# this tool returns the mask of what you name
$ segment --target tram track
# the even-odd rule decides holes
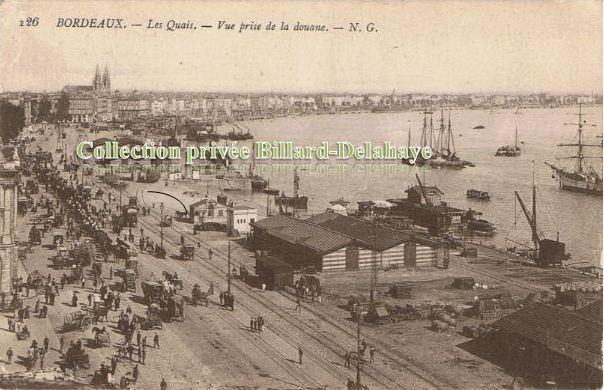
[[[420,367],[420,363],[407,361],[410,358],[403,356],[399,351],[391,351],[394,347],[372,337],[367,337],[372,343],[380,347],[382,355],[392,362],[436,388],[454,388],[455,386],[444,379],[428,372],[426,367]],[[337,320],[317,310],[312,310],[312,313],[320,319],[346,335],[351,339],[356,340],[356,331],[352,330],[349,325]],[[168,230],[187,237],[189,240],[199,244],[206,249],[211,249],[215,253],[217,257],[226,262],[228,257],[228,254],[219,249],[204,242],[192,235],[176,229],[171,226]],[[314,336],[310,335],[322,345],[329,344],[333,342],[307,325],[303,324],[312,332],[317,332],[324,340],[319,340]],[[288,322],[289,326],[300,327],[298,319],[294,318],[295,323],[279,315],[282,318]],[[340,358],[346,350],[339,346],[339,350],[334,351],[335,347],[330,349]],[[276,313],[273,302],[263,303],[267,309]],[[213,266],[216,270],[221,278],[223,270],[210,263],[201,263],[207,266]],[[250,296],[250,298],[259,303],[259,299],[265,299],[267,298],[256,296],[251,297],[250,292],[239,290]],[[396,380],[386,376],[387,380],[395,384],[397,389],[399,387]],[[150,230],[157,234],[157,228],[145,223]],[[369,365],[371,371],[375,370],[380,375],[385,375]],[[159,222],[159,218],[153,215],[148,216]],[[301,330],[305,333],[309,335],[309,331]],[[144,201],[144,195],[140,198]],[[338,324],[334,321],[341,322]]]
[[[338,379],[341,383],[346,384],[351,375],[331,360],[335,358],[340,360],[346,350],[333,342],[296,318],[290,319],[273,303],[263,297],[252,295],[251,291],[246,291],[239,283],[235,283],[238,293],[244,294],[245,300],[241,295],[237,295],[237,304],[249,309],[252,313],[259,311],[253,307],[254,303],[261,306],[266,310],[274,314],[285,322],[290,331],[283,326],[272,322],[270,328],[279,336],[295,350],[299,344],[305,347],[306,353],[320,361],[326,362],[333,369],[329,371],[332,375],[336,374]],[[365,368],[365,374],[382,388],[400,388],[396,380],[374,370],[380,374],[373,373],[369,374]],[[333,354],[331,358],[314,350],[315,348],[306,341],[300,340],[303,336],[310,338],[327,349]],[[222,276],[222,270],[214,264],[200,261],[199,256],[195,255],[195,260],[209,271],[220,277]],[[179,268],[194,275],[209,284],[210,281],[207,276],[199,271],[178,264]],[[157,235],[161,234],[157,228],[139,219],[139,223],[145,225],[146,229]],[[178,249],[177,238],[165,238],[168,234],[164,233],[164,243],[168,242],[174,249]],[[302,333],[302,337],[296,336],[291,333],[291,326]],[[284,337],[295,341],[295,345],[288,342]],[[178,232],[172,229],[176,234]]]

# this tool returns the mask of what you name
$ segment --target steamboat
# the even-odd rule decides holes
[[[283,191],[280,196],[275,196],[275,203],[279,205],[280,208],[284,208],[303,209],[307,209],[308,201],[308,197],[299,195],[299,177],[298,170],[296,167],[294,170],[294,196],[286,196]]]

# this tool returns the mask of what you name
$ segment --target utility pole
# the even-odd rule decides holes
[[[355,389],[359,390],[362,389],[361,380],[361,372],[362,368],[361,357],[361,347],[360,343],[361,337],[360,339],[361,333],[360,328],[361,320],[361,316],[367,313],[366,311],[362,311],[360,305],[357,305],[357,311],[356,309],[357,317],[357,353],[356,372],[356,376]]]
[[[370,301],[373,305],[377,297],[377,290],[378,268],[377,262],[376,241],[376,220],[374,214],[372,222],[372,244],[371,242],[372,248],[371,270],[370,283]]]
[[[360,384],[361,376],[361,365],[360,338],[360,326],[361,310],[359,309],[357,313],[357,354],[356,375],[356,388],[358,389]]]
[[[231,242],[232,241],[228,240],[228,263],[227,268],[228,266],[227,275],[227,291],[230,296],[231,290]]]
[[[164,206],[163,202],[161,202],[160,207],[160,246],[163,252],[163,216]]]

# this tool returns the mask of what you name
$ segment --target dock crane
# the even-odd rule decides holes
[[[544,235],[539,229],[537,223],[536,194],[536,186],[533,184],[532,213],[527,207],[517,191],[515,191],[515,196],[519,203],[527,221],[531,229],[534,248],[533,260],[540,266],[561,265],[562,261],[569,258],[569,255],[565,254],[565,244],[557,240],[557,241],[546,239]]]
[[[423,199],[424,197],[429,214],[428,230],[431,235],[438,235],[447,229],[448,219],[446,215],[438,212],[435,207],[431,199],[427,195],[425,188],[419,177],[416,172],[416,177]]]

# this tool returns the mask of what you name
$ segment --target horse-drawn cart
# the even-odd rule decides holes
[[[164,279],[170,283],[174,288],[179,288],[181,291],[183,288],[183,282],[176,274],[172,274],[166,271],[163,271],[163,275]]]
[[[147,316],[141,326],[146,329],[155,329],[157,328],[162,329],[161,307],[155,303],[151,303],[148,307],[146,312]]]
[[[193,288],[192,293],[191,301],[192,305],[196,306],[198,303],[206,306],[207,307],[209,303],[209,294],[206,292],[202,292],[199,285],[195,284]]]
[[[180,252],[181,258],[184,260],[193,260],[194,256],[194,246],[190,244],[183,244],[181,247]]]
[[[82,331],[86,331],[92,323],[92,315],[83,313],[82,311],[78,311],[64,316],[64,320],[63,329],[65,331],[71,331],[75,330]]]
[[[104,328],[100,329],[95,327],[94,329],[93,327],[94,336],[92,340],[93,345],[96,347],[103,347],[107,346],[107,347],[111,345],[111,342],[110,333],[105,330]]]

